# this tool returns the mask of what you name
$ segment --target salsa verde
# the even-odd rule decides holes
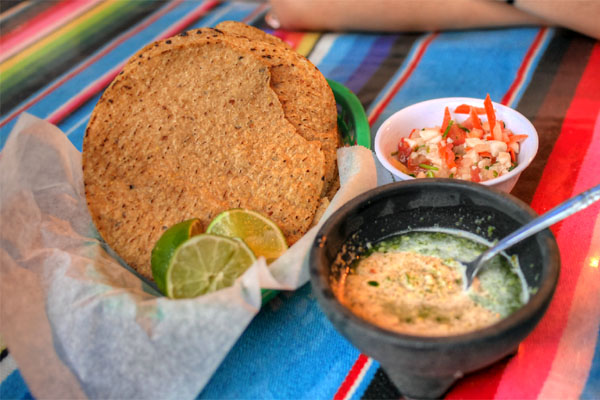
[[[454,232],[414,231],[395,236],[375,244],[350,265],[333,286],[337,299],[357,315],[381,327],[401,333],[426,336],[441,336],[465,333],[491,325],[515,311],[528,301],[528,292],[517,260],[500,255],[491,260],[487,266],[481,270],[468,291],[463,290],[464,266],[459,260],[470,261],[487,249],[487,245],[471,236]]]

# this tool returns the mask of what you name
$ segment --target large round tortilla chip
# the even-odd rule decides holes
[[[217,25],[218,30],[230,35],[235,35],[239,39],[233,42],[239,48],[247,50],[259,55],[269,66],[272,76],[271,85],[282,104],[286,118],[295,126],[299,134],[308,140],[317,140],[321,142],[325,158],[325,183],[323,195],[336,191],[335,182],[338,174],[337,167],[337,149],[341,144],[340,137],[337,126],[337,108],[333,93],[325,78],[315,65],[294,50],[279,38],[268,34],[257,28],[235,21],[224,21]]]
[[[291,244],[300,238],[311,225],[323,187],[324,159],[319,145],[302,138],[285,117],[280,101],[271,88],[269,69],[260,58],[231,46],[217,35],[200,31],[197,39],[173,38],[150,45],[133,57],[105,92],[94,110],[85,135],[83,147],[84,179],[89,210],[101,236],[125,261],[144,276],[151,278],[150,255],[152,247],[166,228],[187,218],[198,217],[205,225],[222,210],[238,207],[249,208],[270,216],[281,228]]]
[[[275,45],[285,47],[293,51],[293,50],[286,42],[275,36],[267,33],[262,30],[238,21],[222,21],[216,27],[216,29],[227,33],[245,37],[252,40],[256,40],[264,42],[268,42]]]

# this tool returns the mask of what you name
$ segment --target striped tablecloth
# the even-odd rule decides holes
[[[276,34],[317,65],[326,77],[339,81],[355,92],[365,107],[373,134],[385,118],[400,108],[422,100],[450,96],[484,97],[488,92],[493,100],[515,108],[531,120],[541,136],[537,158],[521,177],[512,194],[530,204],[540,214],[573,195],[600,183],[600,43],[564,29],[537,27],[467,31],[387,34],[270,31],[263,20],[268,9],[266,3],[201,1],[66,1],[2,2],[0,69],[0,144],[2,148],[19,114],[25,111],[56,124],[79,150],[82,144],[84,130],[92,110],[102,92],[131,55],[148,42],[194,28],[213,26],[224,20],[240,20]],[[600,345],[598,341],[600,321],[600,204],[595,205],[552,227],[561,251],[562,271],[554,300],[540,324],[519,348],[518,354],[459,381],[446,396],[450,398],[569,398],[600,399]],[[309,284],[294,292],[280,294],[261,310],[198,397],[203,398],[393,398],[400,397],[376,361],[361,353],[336,332],[320,311]],[[0,399],[44,397],[44,393],[31,393],[9,346],[1,342]]]

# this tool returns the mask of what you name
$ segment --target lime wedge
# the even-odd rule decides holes
[[[242,239],[254,253],[256,257],[264,256],[268,264],[273,261],[286,251],[288,247],[286,239],[281,230],[274,222],[267,217],[255,211],[244,209],[232,209],[223,212],[218,215],[212,220],[207,229],[207,233]]]
[[[155,245],[151,254],[151,266],[153,277],[159,290],[166,295],[166,283],[165,279],[167,270],[170,262],[176,249],[184,242],[192,236],[202,233],[203,226],[199,219],[193,218],[174,225],[164,232]]]
[[[209,234],[202,234],[192,237],[181,244],[175,251],[168,266],[166,274],[166,295],[173,298],[192,298],[233,285],[234,281],[240,276],[257,260],[251,250],[241,241],[221,236]]]

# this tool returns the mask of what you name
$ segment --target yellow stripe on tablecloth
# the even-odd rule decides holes
[[[306,33],[302,38],[299,44],[296,49],[298,53],[306,57],[310,52],[313,48],[321,35],[320,33]]]

